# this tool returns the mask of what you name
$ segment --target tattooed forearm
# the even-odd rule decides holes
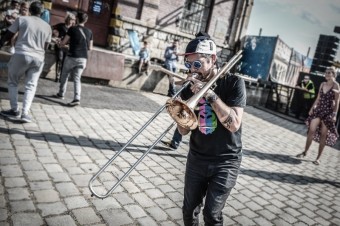
[[[216,114],[216,115],[223,126],[231,132],[236,132],[239,128],[241,124],[241,120],[243,112],[243,108],[235,107],[230,107],[225,104],[220,100],[222,99],[218,99],[211,104],[211,105]]]
[[[222,123],[227,129],[231,129],[231,126],[235,120],[235,117],[234,112],[231,108],[229,114],[226,119],[226,121],[225,119]]]

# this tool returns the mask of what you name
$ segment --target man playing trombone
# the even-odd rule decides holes
[[[204,206],[203,212],[205,225],[223,225],[222,210],[229,195],[236,182],[242,157],[241,125],[244,108],[246,104],[246,91],[243,79],[231,74],[229,74],[216,80],[214,88],[210,87],[204,95],[199,100],[194,112],[198,119],[198,124],[197,128],[191,131],[190,140],[190,147],[186,165],[183,210],[183,218],[185,225],[199,225],[199,215],[201,207]],[[217,75],[218,71],[216,66],[216,45],[207,34],[199,33],[196,38],[189,42],[186,48],[185,55],[185,66],[190,69],[192,75],[197,74],[197,77],[191,75],[187,79],[193,83],[181,93],[181,98],[187,100],[200,91],[205,84]],[[190,130],[178,124],[178,130],[183,135],[189,134]],[[202,203],[205,196],[205,204]]]

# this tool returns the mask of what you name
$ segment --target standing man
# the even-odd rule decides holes
[[[190,139],[190,146],[186,166],[184,191],[183,214],[184,225],[199,225],[199,216],[201,206],[205,206],[203,212],[205,225],[223,225],[222,210],[230,193],[236,182],[241,162],[242,156],[241,126],[244,109],[246,105],[246,92],[244,80],[234,75],[230,74],[216,81],[216,87],[207,91],[204,96],[200,99],[195,113],[199,121],[198,127],[191,132]],[[196,93],[210,80],[216,75],[217,71],[215,65],[217,59],[216,52],[216,46],[214,42],[206,36],[199,36],[188,43],[185,53],[185,66],[190,69],[191,73],[197,73],[198,75],[195,79],[190,75],[187,79],[194,83],[182,92],[182,98],[186,100]],[[183,135],[187,135],[190,131],[178,125],[179,132]],[[202,203],[205,196],[205,204]]]
[[[167,47],[164,54],[165,62],[166,69],[172,72],[176,73],[177,66],[176,64],[178,60],[178,45],[179,41],[178,40],[174,40],[172,46]],[[171,97],[176,93],[175,85],[175,81],[173,77],[174,76],[168,75],[169,81],[169,83],[168,96]]]
[[[93,36],[92,31],[84,26],[88,19],[88,15],[84,12],[79,12],[77,15],[78,25],[69,28],[66,35],[59,46],[64,47],[69,43],[69,50],[68,54],[65,59],[63,66],[60,80],[60,84],[59,91],[56,96],[58,98],[63,99],[66,92],[67,84],[70,73],[72,73],[74,78],[74,97],[73,101],[68,104],[71,106],[75,106],[80,104],[81,94],[81,76],[86,66],[88,55],[88,50],[91,50],[93,46]]]
[[[312,105],[314,101],[315,97],[315,86],[312,80],[311,81],[309,75],[305,75],[303,80],[302,80],[300,84],[296,85],[302,90],[298,93],[302,93],[300,95],[299,102],[297,103],[296,118],[298,119],[302,113],[304,117],[305,116],[308,115],[308,112]]]
[[[32,122],[31,118],[29,115],[29,111],[34,98],[39,77],[43,68],[44,62],[45,51],[48,46],[48,44],[51,40],[52,31],[50,25],[48,24],[40,18],[43,8],[42,4],[39,2],[32,2],[29,9],[31,16],[22,16],[15,20],[12,26],[9,27],[7,33],[0,41],[0,47],[8,40],[10,40],[17,31],[18,33],[18,37],[15,46],[15,52],[12,56],[8,64],[8,90],[11,109],[6,111],[1,111],[1,115],[9,117],[19,117],[20,113],[18,105],[18,84],[21,76],[25,75],[25,90],[21,118],[21,122]]]

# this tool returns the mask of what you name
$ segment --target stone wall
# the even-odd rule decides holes
[[[114,10],[114,24],[113,29],[115,34],[111,38],[112,42],[110,45],[114,51],[129,55],[134,55],[129,38],[128,31],[132,30],[137,33],[140,43],[146,39],[149,43],[149,47],[151,50],[151,57],[161,59],[163,59],[165,48],[170,45],[174,39],[180,39],[180,52],[184,52],[186,46],[189,41],[194,38],[194,34],[190,34],[180,31],[179,25],[181,21],[185,0],[145,0],[142,8],[140,9],[139,3],[134,3],[130,1],[119,2]],[[241,15],[235,15],[235,10],[236,4],[242,4],[243,1],[220,1],[213,5],[212,13],[209,24],[207,26],[208,32],[217,45],[218,55],[220,63],[226,62],[234,54],[234,43],[238,40],[230,40],[230,37],[236,37],[231,35],[231,32],[238,32],[236,28],[241,23],[236,20]],[[207,20],[210,18],[204,18]]]

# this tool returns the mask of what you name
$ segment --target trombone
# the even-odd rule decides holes
[[[94,182],[99,176],[124,150],[137,138],[139,134],[143,132],[150,123],[166,108],[166,104],[165,104],[143,125],[135,134],[132,138],[130,138],[124,146],[112,157],[108,161],[90,180],[88,185],[90,190],[92,194],[91,197],[95,196],[103,199],[107,197],[112,193],[114,189],[118,187],[121,183],[137,166],[146,156],[154,147],[170,130],[175,124],[175,122],[172,123],[160,136],[144,153],[131,167],[129,170],[127,170],[123,176],[104,194],[99,194],[94,190],[93,185]],[[186,81],[183,85],[175,94],[171,99],[175,99],[182,91],[184,89],[190,84],[190,81]],[[183,77],[163,68],[162,67],[161,71],[171,75],[177,75],[174,77],[176,77],[182,80],[186,80]]]
[[[181,101],[176,98],[190,83],[190,81],[186,81],[173,97],[171,98],[137,131],[133,137],[129,139],[125,145],[112,157],[108,160],[106,164],[91,178],[88,185],[93,197],[94,196],[103,199],[109,196],[122,182],[137,166],[146,156],[163,137],[170,131],[173,126],[177,123],[182,126],[191,130],[197,128],[197,118],[193,112],[194,107],[196,106],[200,98],[213,86],[216,81],[232,68],[241,57],[241,51],[240,51],[231,58],[229,62],[225,64],[215,76],[208,82],[207,82],[199,92],[193,96],[186,102]],[[125,173],[122,177],[118,179],[116,183],[104,194],[100,194],[95,191],[93,187],[93,183],[97,180],[100,174],[131,144],[138,136],[166,107],[171,117],[175,120],[145,152],[139,158]],[[175,74],[165,69],[162,69],[162,71],[173,76]],[[185,79],[178,75],[174,76],[183,80]]]

